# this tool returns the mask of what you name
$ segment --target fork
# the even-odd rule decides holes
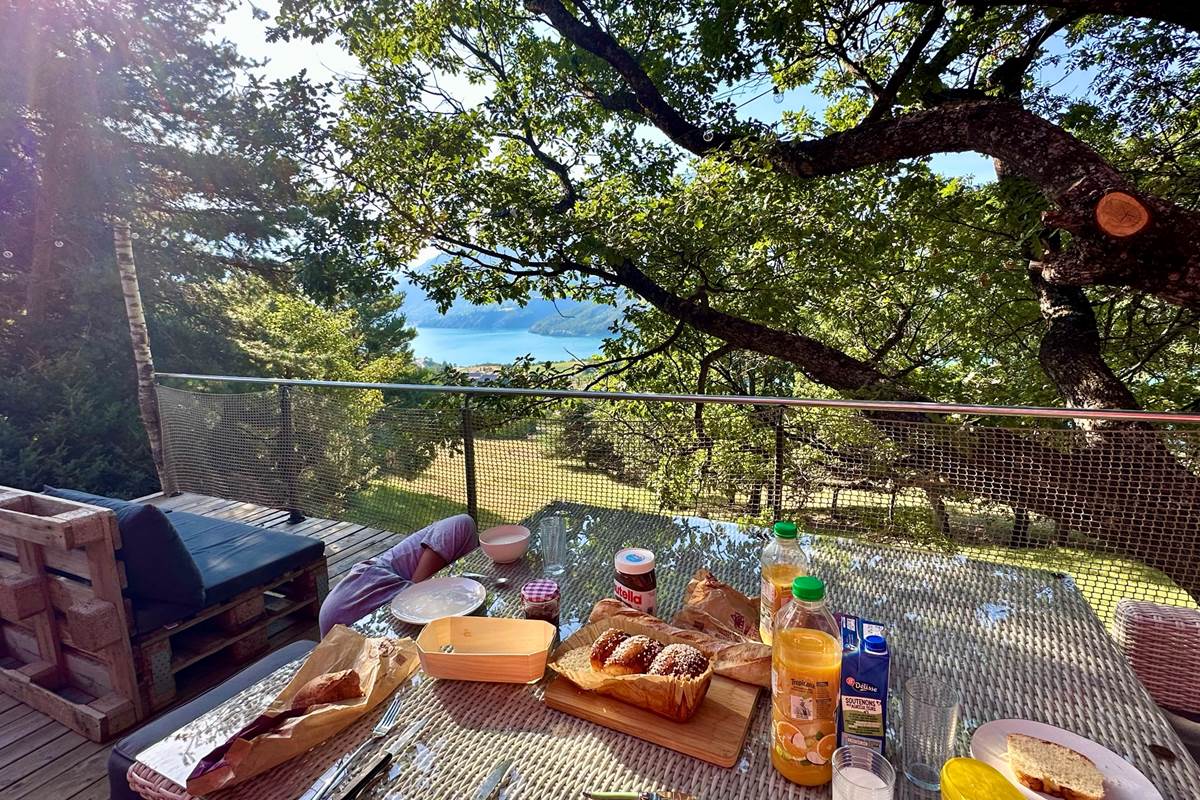
[[[369,746],[388,733],[397,722],[404,695],[401,687],[378,722],[373,728],[370,736],[346,757],[339,761],[332,773],[324,782],[311,800],[324,800],[337,785],[346,775],[355,761]]]

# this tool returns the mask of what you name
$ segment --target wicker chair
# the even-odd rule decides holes
[[[1163,605],[1146,601],[1122,600],[1117,605],[1114,624],[1116,638],[1139,678],[1175,728],[1193,756],[1200,760],[1200,610]]]

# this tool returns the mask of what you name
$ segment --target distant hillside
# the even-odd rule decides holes
[[[529,332],[550,336],[602,335],[608,334],[611,325],[621,316],[619,308],[593,304],[575,304],[573,309],[567,310],[560,301],[554,315],[541,318],[529,327]]]
[[[398,288],[406,294],[403,311],[410,325],[428,328],[460,328],[484,330],[528,330],[534,333],[550,336],[593,336],[606,334],[611,323],[620,317],[621,311],[614,307],[570,300],[549,300],[539,295],[534,295],[524,307],[510,301],[487,305],[474,305],[458,301],[444,314],[439,314],[435,303],[427,298],[421,289],[402,279]],[[440,256],[418,267],[423,269],[446,257]]]

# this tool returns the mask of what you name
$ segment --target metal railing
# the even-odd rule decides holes
[[[1122,597],[1191,604],[1200,587],[1200,415],[1063,408],[1020,408],[953,404],[525,389],[489,386],[402,385],[159,373],[168,488],[242,500],[401,531],[412,530],[449,513],[468,512],[482,524],[523,519],[553,501],[762,524],[792,516],[813,532],[961,551],[971,557],[1071,573],[1104,617]]]

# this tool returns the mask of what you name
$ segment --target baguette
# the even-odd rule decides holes
[[[703,632],[676,627],[657,618],[632,609],[615,599],[605,598],[596,603],[589,617],[589,623],[618,618],[630,620],[651,631],[672,636],[694,646],[711,662],[715,673],[742,682],[769,688],[771,671],[771,648],[759,642],[741,642],[727,641]]]
[[[320,704],[356,699],[363,696],[358,673],[351,669],[348,669],[316,676],[303,685],[292,698],[291,707],[295,709],[301,709]]]

